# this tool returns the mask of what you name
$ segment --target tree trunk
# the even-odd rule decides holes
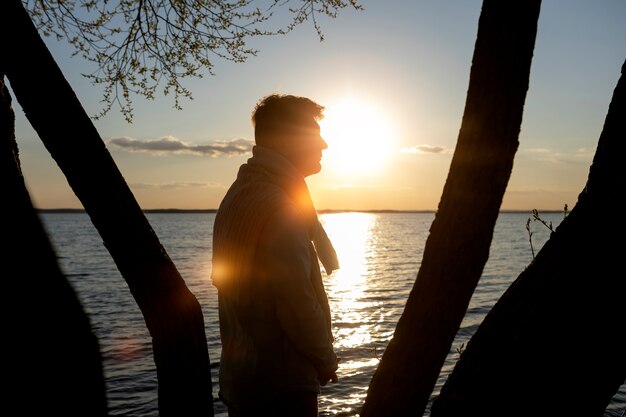
[[[540,0],[509,2],[484,0],[480,18],[466,105],[457,145],[436,217],[432,225],[417,278],[395,332],[372,379],[361,417],[389,415],[398,416],[423,415],[429,398],[487,260],[493,232],[518,145],[518,139],[529,76],[540,7]]]
[[[89,321],[76,295],[60,269],[53,249],[31,201],[21,172],[18,151],[14,133],[14,115],[9,94],[1,75],[0,82],[0,140],[1,176],[5,190],[4,208],[3,249],[3,266],[6,273],[5,290],[14,303],[4,303],[3,323],[4,357],[13,364],[4,367],[5,388],[3,405],[5,409],[33,415],[107,416],[105,385],[98,342],[91,330]],[[65,383],[59,384],[61,378]]]
[[[19,0],[7,0],[0,3],[0,34],[4,41],[2,68],[9,80],[14,93],[30,122],[65,175],[73,190],[82,203],[130,289],[142,312],[153,341],[153,350],[159,384],[159,407],[161,417],[174,416],[213,416],[211,377],[208,350],[202,311],[196,298],[189,290],[149,224],[90,119],[53,59]]]
[[[468,415],[493,416],[547,416],[564,415],[601,416],[614,395],[626,379],[626,330],[626,276],[624,272],[624,236],[626,232],[626,217],[619,211],[626,186],[626,169],[623,164],[626,146],[626,61],[615,90],[586,185],[570,215],[562,222],[528,268],[523,271],[490,312],[472,338],[433,406],[433,417]]]

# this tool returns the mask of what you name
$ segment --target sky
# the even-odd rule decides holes
[[[250,45],[259,51],[245,62],[215,61],[214,75],[183,81],[195,98],[181,101],[182,110],[176,110],[171,96],[157,95],[156,100],[133,99],[134,117],[131,125],[116,108],[94,123],[141,208],[216,209],[240,166],[250,157],[253,132],[250,116],[256,102],[271,92],[309,97],[327,108],[321,131],[329,146],[322,160],[322,172],[306,178],[317,210],[436,210],[443,190],[461,124],[482,0],[399,0],[391,2],[361,0],[364,10],[343,9],[336,18],[319,18],[325,40],[320,41],[311,21],[285,36],[252,39]],[[589,168],[626,52],[626,0],[543,0],[517,154],[502,206],[504,210],[562,210],[565,203],[572,209],[586,182]],[[81,208],[81,204],[14,99],[17,138],[24,177],[34,205],[39,208]],[[76,55],[66,43],[45,37],[47,45],[89,115],[94,116],[102,109],[102,89],[81,76],[95,69]]]

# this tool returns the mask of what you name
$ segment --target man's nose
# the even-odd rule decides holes
[[[323,149],[327,149],[328,147],[328,145],[326,141],[320,136],[320,141],[322,150]]]

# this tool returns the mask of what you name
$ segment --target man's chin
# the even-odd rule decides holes
[[[306,171],[305,176],[308,176],[316,174],[320,172],[322,168],[320,163],[317,163],[317,164],[307,167]]]

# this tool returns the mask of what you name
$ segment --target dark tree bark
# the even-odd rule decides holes
[[[527,269],[523,271],[490,312],[472,338],[433,406],[432,417],[467,415],[494,416],[553,416],[558,415],[601,416],[612,398],[626,379],[626,275],[624,269],[626,218],[621,212],[623,195],[626,188],[626,169],[623,164],[626,146],[626,61],[611,102],[586,185],[571,213],[561,223]]]
[[[22,175],[14,132],[14,116],[9,93],[1,75],[0,83],[0,176],[3,180],[5,222],[2,233],[3,263],[7,299],[3,303],[3,377],[4,381],[3,408],[30,415],[107,416],[107,410],[105,386],[98,341],[93,333],[88,319],[76,295],[58,265],[56,255],[31,201]],[[61,378],[65,383],[59,384]]]
[[[48,150],[63,172],[73,190],[82,203],[131,291],[142,312],[153,341],[153,350],[159,385],[159,408],[161,417],[174,416],[213,416],[210,367],[203,315],[198,301],[188,288],[148,222],[90,119],[86,113],[49,52],[19,0],[5,0],[0,3],[0,35],[4,41],[2,66],[17,100]]]
[[[540,0],[509,2],[485,0],[481,11],[465,110],[455,152],[438,210],[427,240],[420,269],[417,278],[395,332],[372,379],[361,417],[422,415],[488,257],[493,231],[513,165],[527,89],[540,7]]]

